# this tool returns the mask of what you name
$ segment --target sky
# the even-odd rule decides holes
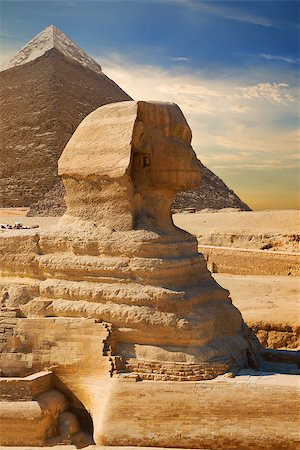
[[[246,1],[156,0],[102,0],[52,1],[42,0],[30,1],[0,0],[0,65],[8,60],[33,37],[50,24],[58,27],[100,63],[104,72],[136,100],[158,100],[176,102],[186,116],[193,133],[192,145],[200,160],[214,172],[254,210],[271,209],[299,209],[299,88],[300,46],[300,1]]]

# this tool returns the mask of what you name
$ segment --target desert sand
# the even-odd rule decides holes
[[[254,329],[260,341],[265,347],[299,349],[300,347],[300,307],[299,303],[300,293],[300,281],[299,277],[283,276],[232,275],[219,273],[213,275],[217,282],[223,287],[228,289],[233,302],[241,312],[246,323]]]
[[[13,219],[16,217],[24,217],[29,209],[30,208],[0,208],[0,217],[2,221],[2,218],[8,218],[13,217]]]
[[[209,212],[204,211],[192,214],[178,214],[174,215],[174,220],[178,226],[188,229],[191,233],[198,234],[205,231],[236,232],[269,233],[267,232],[282,233],[300,233],[300,215],[298,210],[277,210],[255,211],[236,211],[232,209],[226,210],[217,210]]]
[[[244,318],[248,323],[257,321],[268,322],[271,324],[284,324],[288,323],[292,325],[299,326],[299,295],[300,281],[298,277],[272,276],[264,276],[217,274],[213,274],[218,283],[229,290],[234,304],[243,311]]]
[[[300,215],[298,210],[250,211],[243,211],[239,212],[231,210],[222,210],[213,212],[202,212],[191,214],[175,214],[173,218],[176,225],[197,236],[199,244],[218,246],[273,250],[280,251],[299,252]]]

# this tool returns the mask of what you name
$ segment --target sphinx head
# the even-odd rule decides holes
[[[155,102],[133,101],[106,105],[97,109],[85,118],[76,130],[64,150],[59,162],[59,173],[63,178],[66,189],[67,215],[94,222],[101,226],[122,230],[139,228],[167,230],[172,224],[170,208],[173,200],[178,192],[195,188],[199,186],[201,175],[199,163],[191,146],[191,131],[179,107],[175,104]]]

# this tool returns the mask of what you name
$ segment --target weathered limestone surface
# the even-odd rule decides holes
[[[55,389],[53,375],[50,371],[45,371],[23,378],[6,378],[0,377],[0,418],[1,424],[0,445],[43,445],[46,440],[56,435],[58,423],[62,421],[65,415],[73,413],[64,412],[68,409],[69,404],[65,396],[60,392]]]
[[[75,374],[82,369],[96,373],[100,370],[107,375],[111,369],[112,365],[108,358],[104,357],[104,342],[108,339],[110,332],[104,324],[96,323],[94,319],[66,318],[37,318],[19,318],[14,328],[14,334],[6,342],[0,357],[0,365],[5,375],[10,377],[25,376],[41,370],[55,367],[55,370],[74,370]]]
[[[37,397],[35,401],[5,401],[1,402],[0,416],[1,424],[1,430],[0,441],[1,445],[31,445],[42,446],[46,439],[50,438],[56,434],[56,423],[60,414],[67,409],[68,405],[66,399],[63,394],[55,390],[51,390],[44,393]]]
[[[222,377],[209,381],[182,383],[145,382],[139,383],[112,380],[108,400],[108,410],[100,424],[95,423],[95,440],[106,445],[123,445],[160,446],[170,448],[182,447],[219,450],[224,449],[274,449],[278,450],[299,448],[299,392],[298,377],[289,375],[273,375],[245,372],[233,379]]]
[[[84,446],[94,443],[91,436],[92,429],[86,429],[84,425],[88,414],[82,403],[91,411],[90,401],[91,393],[90,384],[97,384],[97,394],[103,398],[112,365],[107,353],[108,348],[105,343],[109,336],[109,328],[103,324],[97,323],[93,319],[51,318],[19,318],[12,338],[8,340],[0,356],[0,366],[5,377],[0,377],[0,445],[37,445],[42,446],[71,443]],[[37,372],[44,367],[51,368],[53,372]],[[102,406],[100,401],[98,408]],[[78,423],[80,419],[81,428]]]
[[[267,388],[254,376],[241,387],[228,381],[219,382],[217,376],[249,366],[258,367],[262,357],[252,331],[246,327],[239,311],[233,306],[228,292],[213,279],[203,256],[198,253],[196,238],[174,226],[170,210],[175,194],[186,187],[193,189],[200,181],[201,175],[198,163],[191,146],[191,132],[179,108],[175,104],[143,102],[126,102],[104,106],[94,111],[80,125],[67,145],[59,162],[59,173],[65,182],[67,211],[56,227],[40,230],[11,230],[3,232],[0,238],[0,289],[4,311],[17,313],[0,359],[4,372],[11,370],[12,363],[21,354],[23,366],[17,365],[18,375],[48,368],[55,373],[59,390],[82,404],[93,418],[95,444],[207,448],[250,448],[254,441],[256,448],[294,448],[296,440],[295,432],[297,391],[292,377],[283,385],[273,378]],[[290,411],[283,420],[281,413],[282,408]]]
[[[136,377],[129,377],[125,374],[109,378],[110,365],[109,358],[104,356],[105,344],[109,337],[108,329],[91,319],[51,318],[36,318],[34,319],[20,319],[18,334],[32,343],[33,352],[46,358],[45,364],[54,363],[53,369],[59,381],[57,388],[66,394],[70,389],[92,414],[94,425],[94,439],[98,445],[110,445],[146,446],[203,448],[218,449],[222,448],[253,449],[293,449],[297,447],[298,431],[298,377],[266,374],[248,371],[240,374],[235,378],[218,377],[218,379],[194,382],[168,382],[150,381],[136,382]],[[22,407],[28,418],[32,416],[33,403],[26,401]],[[24,419],[19,422],[20,437],[24,429],[28,431],[28,438],[34,436],[33,428],[24,428]],[[10,417],[10,424],[19,417],[20,411],[14,402],[14,417]],[[8,425],[1,429],[6,431],[6,436],[11,437],[11,429]],[[35,423],[36,429],[40,415],[37,408]],[[51,345],[47,354],[47,340]],[[32,388],[36,377],[32,377]],[[26,441],[19,440],[24,446]]]

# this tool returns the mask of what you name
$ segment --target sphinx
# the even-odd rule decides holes
[[[263,354],[254,334],[245,324],[240,312],[232,303],[229,293],[214,280],[202,255],[197,252],[197,238],[174,226],[170,207],[176,194],[183,190],[196,188],[201,182],[201,169],[191,145],[191,131],[179,107],[171,103],[130,101],[102,106],[87,116],[77,128],[64,150],[57,166],[65,186],[67,210],[56,226],[47,228],[4,230],[0,237],[0,291],[7,324],[13,331],[4,344],[0,362],[5,376],[21,377],[20,386],[31,386],[31,401],[24,402],[24,389],[10,397],[4,411],[2,445],[47,445],[62,438],[54,435],[65,418],[76,412],[90,424],[89,432],[97,445],[202,448],[295,448],[297,440],[297,379],[289,375],[258,376]],[[40,422],[45,428],[33,427],[30,413],[23,415],[26,408],[36,414],[40,407]],[[19,386],[16,378],[8,378],[3,383],[5,400],[9,386]],[[38,385],[39,397],[33,387],[39,378],[48,380],[45,385]],[[80,438],[88,445],[91,440],[79,431]],[[65,396],[60,410],[54,401]],[[52,421],[50,429],[43,416]]]
[[[198,161],[191,145],[191,131],[179,107],[171,103],[132,101],[103,106],[86,117],[78,127],[65,148],[58,164],[58,171],[65,185],[67,210],[57,226],[40,232],[36,238],[38,250],[25,269],[33,274],[38,283],[38,295],[20,307],[26,317],[90,317],[111,324],[113,337],[111,347],[114,370],[141,372],[142,379],[186,379],[182,365],[194,379],[213,378],[218,374],[248,366],[249,348],[242,316],[232,303],[228,292],[215,281],[208,270],[203,256],[197,252],[197,239],[174,225],[171,214],[171,205],[177,193],[185,189],[194,189],[201,182],[201,173]],[[162,366],[167,362],[175,363],[167,376],[162,373]],[[155,367],[148,370],[150,362],[155,362]]]

